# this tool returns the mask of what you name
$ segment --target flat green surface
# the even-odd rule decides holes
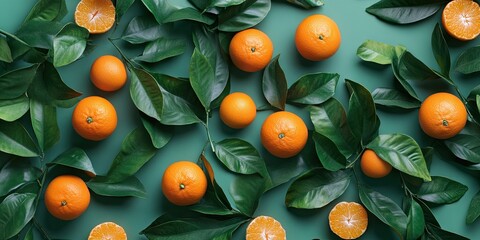
[[[365,8],[373,4],[376,0],[327,1],[324,6],[311,10],[305,10],[288,4],[273,2],[271,12],[257,27],[269,35],[275,47],[274,55],[280,54],[280,63],[290,85],[304,74],[318,72],[338,72],[341,77],[335,97],[345,104],[348,98],[343,79],[351,79],[364,85],[371,91],[376,88],[392,86],[393,76],[390,68],[365,63],[356,56],[356,48],[366,40],[370,39],[394,45],[401,44],[430,67],[437,68],[431,49],[430,37],[436,23],[440,21],[439,13],[424,21],[408,25],[395,25],[384,22],[365,12]],[[52,218],[41,204],[35,216],[51,237],[61,239],[86,239],[91,228],[100,222],[113,221],[123,226],[127,232],[129,239],[146,239],[137,234],[171,206],[161,193],[160,184],[163,171],[170,163],[180,160],[196,161],[207,138],[203,126],[193,125],[175,129],[175,136],[167,146],[159,150],[155,157],[138,172],[137,176],[145,186],[148,194],[147,199],[129,198],[110,198],[93,195],[89,209],[80,217],[72,221],[62,221]],[[47,159],[52,159],[65,150],[74,146],[84,149],[92,161],[97,173],[104,174],[118,151],[122,140],[131,130],[140,125],[138,113],[129,96],[128,86],[114,93],[105,93],[94,88],[89,79],[89,68],[94,59],[105,54],[119,55],[106,38],[120,36],[127,23],[136,15],[151,14],[137,0],[115,30],[90,38],[97,47],[92,53],[70,65],[58,69],[67,85],[87,96],[99,95],[108,99],[115,105],[119,118],[118,128],[112,136],[102,142],[91,142],[83,139],[75,133],[69,119],[74,108],[58,109],[61,140],[47,155]],[[261,199],[256,215],[270,215],[280,221],[286,230],[288,239],[337,239],[328,227],[328,213],[337,201],[359,201],[353,181],[347,192],[339,199],[319,210],[303,211],[290,210],[285,207],[284,199],[289,183],[280,186],[266,193]],[[478,181],[473,175],[435,153],[430,175],[448,177],[467,185],[469,189],[463,198],[452,204],[433,208],[435,215],[444,229],[461,234],[472,239],[480,239],[480,221],[470,225],[465,225],[465,218],[470,200],[479,189]],[[310,62],[303,60],[296,51],[294,41],[295,28],[304,17],[315,13],[321,13],[329,16],[337,22],[342,34],[341,47],[335,55],[326,61]],[[423,148],[432,142],[422,133],[417,122],[417,110],[405,111],[395,111],[379,109],[378,114],[381,120],[380,133],[400,132],[415,138]],[[213,139],[219,141],[228,137],[238,137],[253,143],[267,161],[301,161],[297,158],[289,159],[275,159],[261,147],[258,134],[262,122],[270,112],[259,112],[253,124],[242,130],[232,130],[221,123],[215,110],[211,122]],[[0,0],[0,28],[11,33],[16,32],[35,0],[14,1]],[[261,93],[261,73],[244,73],[232,68],[231,91],[243,91],[252,96],[259,107],[266,103]],[[193,48],[189,46],[185,54],[152,66],[159,72],[180,77],[188,76],[188,63]],[[402,191],[398,174],[394,173],[384,179],[376,180],[361,178],[369,185],[400,203]],[[394,239],[398,238],[387,227],[370,214],[368,231],[361,239]],[[230,175],[208,152],[207,156],[212,162],[217,180],[228,194]],[[453,75],[464,95],[480,83],[479,74],[467,76]],[[447,38],[453,62],[464,48],[480,44],[480,39],[464,43]],[[451,91],[443,84],[437,85],[433,82],[420,85],[417,92],[422,99],[430,93],[440,90]],[[287,110],[295,112],[303,117],[309,128],[313,129],[307,110],[287,105]],[[68,14],[64,21],[72,21],[76,0],[67,0]],[[190,32],[181,24],[176,24],[180,36],[190,40]],[[301,158],[313,158],[312,145],[301,154]],[[244,239],[245,225],[235,233],[235,239]],[[140,49],[130,49],[127,53],[131,58],[140,53]],[[121,44],[125,49],[129,45]]]

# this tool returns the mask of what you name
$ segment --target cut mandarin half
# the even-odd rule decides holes
[[[115,22],[115,7],[111,0],[81,0],[78,4],[75,11],[74,18],[77,25],[85,28],[92,34],[97,34],[106,32],[111,29]]]
[[[88,240],[127,240],[127,236],[125,230],[119,225],[113,222],[105,222],[99,224],[92,229],[88,237]]]
[[[249,224],[246,231],[246,240],[286,240],[286,232],[282,226],[277,220],[272,217],[268,216],[259,216],[252,220]]]
[[[472,0],[453,0],[448,3],[445,7],[442,13],[442,24],[446,31],[453,37],[460,40],[464,41],[471,40],[477,37],[480,33],[480,7],[478,3]]]
[[[330,229],[338,236],[343,239],[356,239],[360,237],[366,231],[368,224],[368,216],[367,212],[364,207],[360,204],[355,202],[341,202],[336,205],[332,209],[329,214],[329,221]]]

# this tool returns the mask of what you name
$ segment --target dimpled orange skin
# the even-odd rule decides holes
[[[300,117],[293,113],[285,111],[280,111],[272,114],[267,117],[262,125],[260,133],[262,145],[273,155],[280,158],[288,158],[297,155],[304,147],[308,138],[308,130],[304,122]]]
[[[207,187],[207,179],[205,174],[201,168],[195,163],[188,161],[178,161],[168,166],[163,175],[161,185],[164,196],[172,203],[179,206],[186,206],[194,204],[200,201],[206,193]]]
[[[384,177],[390,173],[392,169],[392,166],[387,162],[380,158],[373,150],[368,149],[367,148],[362,155],[360,164],[361,166],[362,172],[367,176],[373,178],[380,178]]]
[[[71,175],[62,175],[53,179],[46,188],[44,195],[44,200],[47,210],[55,217],[62,220],[72,220],[83,214],[88,208],[90,201],[90,193],[84,181],[79,177]]]
[[[118,90],[124,86],[126,82],[127,78],[127,74],[125,66],[121,60],[114,56],[110,55],[104,55],[96,59],[93,63],[90,70],[90,78],[92,82],[97,88],[101,90],[110,92]]]
[[[114,107],[107,99],[97,96],[91,96],[83,99],[78,103],[73,112],[72,117],[72,125],[76,132],[81,136],[86,139],[94,141],[99,141],[104,139],[111,135],[115,131],[117,124],[117,115]]]
[[[237,129],[244,128],[251,124],[254,120],[256,116],[256,106],[252,98],[246,94],[241,92],[235,92],[226,96],[222,101],[219,111],[221,120],[229,127]]]
[[[456,135],[465,127],[467,120],[467,111],[464,104],[459,98],[452,94],[444,92],[436,93],[429,96],[424,100],[419,110],[419,123],[422,130],[430,137],[438,139],[447,139]]]
[[[266,67],[270,61],[273,55],[273,44],[270,38],[263,32],[259,30],[255,29],[246,29],[235,34],[230,43],[229,47],[229,51],[230,57],[234,65],[241,70],[248,72],[256,72]]]
[[[340,46],[341,40],[341,34],[337,24],[330,18],[324,15],[316,14],[304,19],[297,27],[295,35],[295,44],[300,55],[306,59],[313,61],[319,61],[327,59],[336,53]]]

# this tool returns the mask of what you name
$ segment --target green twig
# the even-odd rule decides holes
[[[215,147],[213,143],[209,129],[209,111],[210,110],[206,109],[206,120],[204,124],[204,126],[206,130],[208,140],[210,143],[212,149],[212,153],[213,151],[215,154],[216,150]]]

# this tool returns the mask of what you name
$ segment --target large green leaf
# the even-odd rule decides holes
[[[73,147],[65,151],[56,157],[54,160],[47,164],[49,166],[64,166],[80,170],[85,171],[89,173],[89,175],[95,176],[96,173],[93,167],[90,159],[86,153],[83,149],[77,147]]]
[[[380,120],[377,115],[375,105],[372,97],[369,91],[365,87],[358,83],[349,80],[344,81],[350,93],[349,104],[349,108],[347,114],[347,120],[353,134],[357,139],[361,140],[362,143],[365,144],[369,142],[378,135],[378,131],[380,124]]]
[[[32,9],[31,9],[24,22],[27,22],[31,20],[51,22],[52,21],[59,21],[67,14],[67,10],[65,0],[39,0]]]
[[[0,182],[3,184],[0,184],[0,198],[6,195],[12,191],[29,182],[37,179],[41,174],[41,170],[33,166],[25,159],[11,159],[1,168],[0,173]]]
[[[122,39],[130,43],[135,44],[139,44],[153,41],[159,38],[168,34],[168,30],[170,29],[170,25],[166,24],[160,24],[153,18],[149,15],[142,16],[136,16],[130,21],[128,25],[125,29],[122,35]]]
[[[169,39],[161,37],[148,43],[145,48],[142,55],[134,58],[133,60],[146,62],[151,63],[158,62],[168,58],[180,55],[184,53],[186,46],[186,42],[182,39]]]
[[[317,132],[314,132],[312,137],[315,144],[315,148],[317,156],[322,164],[324,168],[330,171],[337,171],[346,167],[346,158],[338,149],[338,148],[333,141]]]
[[[119,182],[112,183],[106,178],[102,176],[98,176],[93,179],[87,182],[86,183],[89,189],[90,189],[97,194],[102,196],[115,197],[133,197],[146,198],[147,194],[145,188],[141,182],[135,176],[131,176],[126,178]]]
[[[9,45],[6,39],[2,37],[0,37],[0,61],[11,63],[13,60],[12,53]]]
[[[1,100],[0,101],[0,118],[1,120],[10,121],[8,122],[14,121],[22,117],[29,109],[29,100],[27,96],[25,95],[21,95],[21,96],[13,99]]]
[[[384,65],[391,64],[392,60],[396,53],[395,46],[372,40],[367,40],[359,46],[356,53],[358,57],[365,61],[371,62]]]
[[[0,204],[0,224],[0,229],[3,229],[0,232],[0,239],[9,239],[19,233],[33,217],[35,211],[35,207],[34,203],[37,196],[36,194],[28,193],[21,194],[13,193],[5,198]]]
[[[157,150],[153,145],[147,132],[144,128],[138,127],[140,128],[135,129],[127,135],[122,143],[120,152],[116,156],[111,165],[106,177],[108,182],[115,183],[121,182],[124,180],[133,175],[146,163],[154,156]]]
[[[417,202],[410,197],[405,199],[406,205],[407,219],[406,240],[415,240],[419,238],[424,232],[425,226],[425,220],[422,208]]]
[[[16,34],[17,37],[25,42],[32,47],[44,49],[52,49],[53,45],[53,39],[60,31],[64,26],[62,23],[54,21],[54,22],[41,21],[37,20],[33,20],[27,22],[23,24]]]
[[[470,224],[476,221],[476,220],[480,215],[480,191],[478,191],[471,200],[470,203],[467,213],[466,219],[466,223],[469,224]]]
[[[135,105],[139,110],[147,115],[156,119],[160,121],[161,119],[163,107],[163,96],[160,87],[154,78],[151,74],[144,70],[132,67],[129,68],[131,72],[130,95]]]
[[[338,171],[332,172],[319,168],[315,168],[303,174],[295,180],[292,183],[288,189],[285,199],[285,203],[287,207],[306,209],[320,208],[325,206],[342,195],[350,184],[350,175],[348,171]]]
[[[142,0],[142,2],[147,9],[152,13],[158,23],[163,23],[164,19],[168,16],[177,11],[178,11],[179,8],[170,4],[169,1],[159,0]]]
[[[450,58],[450,54],[448,46],[443,34],[440,23],[437,23],[432,34],[432,38],[431,41],[433,53],[438,65],[439,65],[442,74],[446,76],[450,75],[451,62]]]
[[[117,22],[119,22],[119,20],[127,11],[135,1],[136,0],[116,0],[115,5],[115,10]]]
[[[39,156],[38,149],[33,140],[27,131],[21,123],[17,122],[6,122],[0,121],[0,151],[11,154],[24,157],[34,157]]]
[[[368,144],[366,147],[374,151],[380,158],[389,163],[395,168],[409,175],[421,178],[427,181],[431,181],[431,178],[421,149],[414,139],[404,134],[395,133],[391,134],[380,135]]]
[[[298,6],[302,7],[306,9],[309,9],[317,7],[324,5],[324,4],[323,0],[283,0],[285,1]]]
[[[421,101],[412,97],[406,93],[403,92],[396,89],[386,88],[376,88],[372,93],[373,101],[374,99],[375,104],[388,107],[396,107],[404,109],[412,109],[419,108],[421,104]]]
[[[438,176],[432,176],[432,181],[423,183],[420,187],[416,194],[418,198],[431,203],[440,204],[448,204],[453,203],[457,201],[465,194],[469,187],[458,182],[444,177]]]
[[[443,3],[448,2],[444,0],[439,1],[437,0],[382,0],[370,6],[366,10],[367,12],[385,21],[401,24],[407,24],[419,21],[431,16],[437,12],[441,8]]]
[[[264,160],[261,157],[259,153],[254,146],[244,140],[236,138],[229,138],[221,141],[215,144],[215,153],[217,157],[227,168],[233,172],[243,174],[249,174],[258,173],[263,176],[266,176],[266,169]]]
[[[271,6],[271,0],[246,0],[241,4],[229,7],[224,10],[219,14],[218,19],[218,28],[220,31],[233,32],[237,32],[254,26],[261,22],[266,16],[270,10]]]
[[[400,72],[401,72],[400,67],[401,69],[399,57],[400,58],[401,57],[395,56],[394,57],[392,60],[392,65],[391,63],[392,70],[394,74],[395,78],[398,82],[409,95],[415,99],[420,100],[417,94],[413,88],[407,80],[402,76]]]
[[[367,187],[360,185],[358,189],[360,199],[364,206],[381,221],[391,227],[397,234],[401,238],[406,235],[407,220],[407,216],[403,211],[393,200],[382,194]]]
[[[426,228],[428,229],[424,232],[426,232],[429,238],[426,239],[436,240],[438,239],[447,240],[466,240],[470,239],[466,237],[460,235],[443,229],[437,226],[431,225],[432,224],[427,224]]]
[[[308,74],[303,76],[299,79],[288,89],[287,100],[290,102],[305,104],[311,104],[313,105],[322,103],[331,98],[335,94],[337,85],[340,75],[336,73],[318,73],[314,74]]]
[[[230,186],[230,194],[234,201],[236,208],[241,212],[249,216],[253,216],[254,213],[258,206],[259,200],[268,187],[265,178],[258,174],[242,175],[235,174],[232,182]]]
[[[32,82],[34,78],[39,65],[35,64],[30,66],[16,69],[5,73],[0,76],[0,99],[11,99],[19,97],[25,93]]]
[[[399,65],[398,72],[401,77],[406,80],[425,81],[431,81],[441,79],[445,80],[448,83],[454,85],[453,81],[446,75],[437,72],[431,69],[411,53],[406,50],[399,60]]]
[[[140,117],[141,117],[142,124],[143,126],[147,131],[149,135],[153,145],[155,148],[159,149],[165,146],[170,141],[173,136],[173,129],[166,126],[162,124],[154,119],[149,117],[142,114]]]
[[[467,74],[480,71],[480,58],[478,58],[478,57],[480,53],[480,46],[475,46],[467,49],[463,51],[457,59],[455,66],[455,70],[461,73],[466,74]]]
[[[264,70],[263,76],[262,85],[263,94],[269,104],[274,107],[281,110],[285,110],[285,106],[287,98],[288,90],[287,81],[284,73],[279,63],[279,59],[280,55],[275,56]]]
[[[208,16],[203,14],[196,9],[191,7],[187,7],[185,8],[179,9],[173,12],[169,15],[164,18],[162,23],[177,22],[175,21],[188,20],[206,24],[209,25],[213,23],[215,19],[213,19]]]
[[[54,37],[53,42],[53,63],[55,67],[59,67],[67,65],[75,61],[82,56],[86,48],[87,44],[87,40],[89,36],[89,32],[84,27],[80,27],[73,23],[70,23],[65,25],[59,33]]]
[[[463,160],[469,161],[475,163],[480,163],[480,137],[473,135],[462,134],[458,134],[451,138],[447,139],[443,141],[449,150],[457,157]]]
[[[55,107],[50,105],[46,105],[34,99],[30,99],[30,115],[32,127],[34,131],[39,146],[42,152],[43,151],[47,150],[54,146],[60,139],[60,131],[57,120],[57,112]]]
[[[205,109],[209,110],[211,102],[215,100],[219,96],[221,92],[214,91],[216,84],[215,70],[211,64],[206,56],[202,54],[198,48],[195,48],[190,61],[190,65],[189,69],[190,75],[190,83],[198,98],[204,107]]]

